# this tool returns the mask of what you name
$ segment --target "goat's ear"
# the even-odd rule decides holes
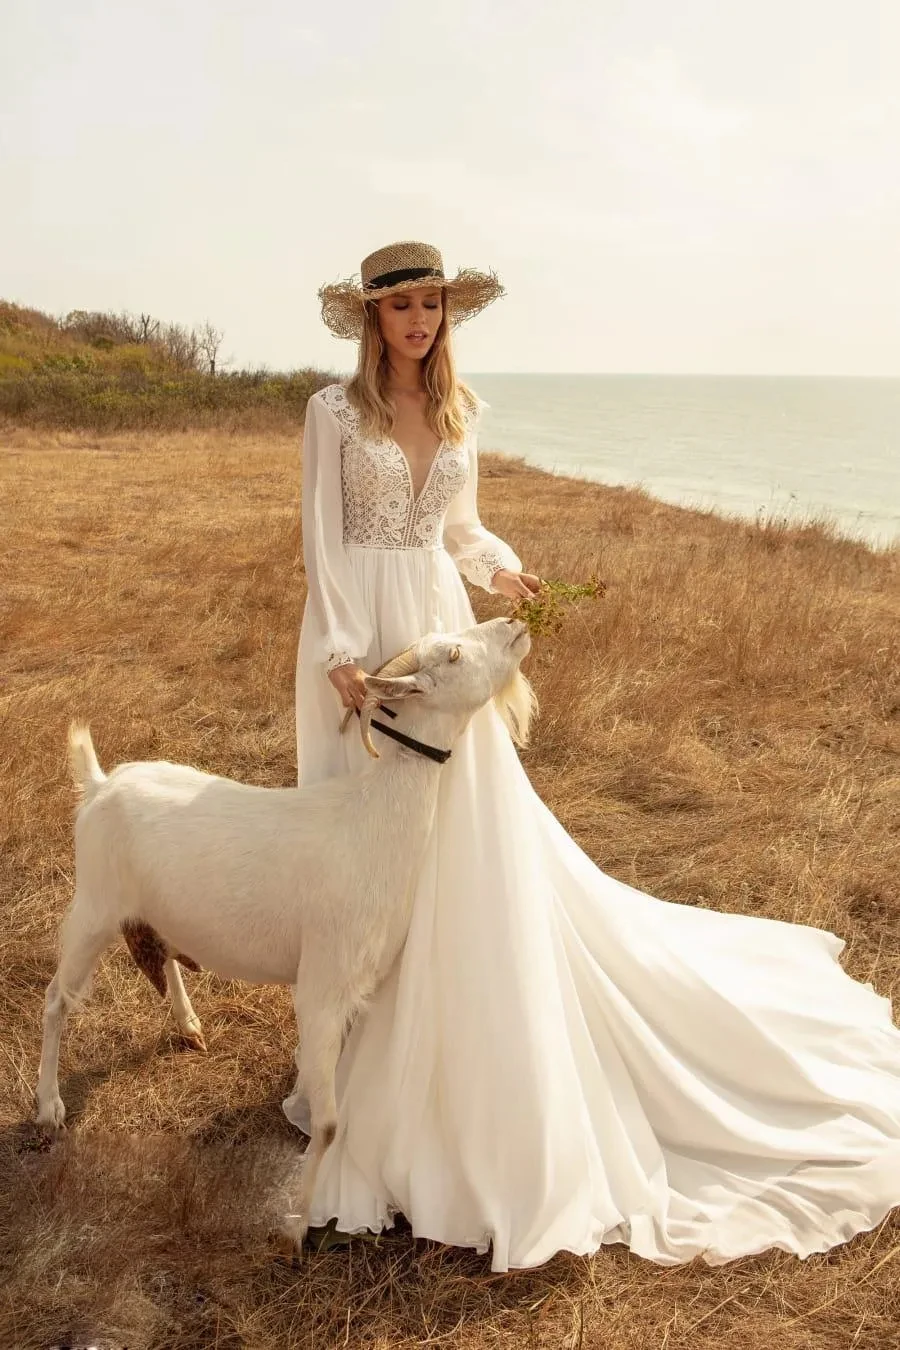
[[[365,684],[368,691],[377,694],[379,698],[390,701],[428,692],[432,689],[434,683],[432,677],[425,672],[420,671],[410,675],[385,678],[364,673]]]

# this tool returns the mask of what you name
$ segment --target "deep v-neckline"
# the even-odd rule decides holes
[[[434,453],[421,488],[417,494],[414,491],[412,469],[408,457],[399,444],[393,437],[389,437],[389,442],[396,450],[405,465],[409,487],[409,493],[412,506],[415,510],[421,500],[431,480],[436,464],[446,445],[446,441],[442,439],[439,443]]]

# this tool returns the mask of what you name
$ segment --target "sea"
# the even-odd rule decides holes
[[[463,377],[488,404],[479,433],[479,447],[515,455],[552,472],[619,485],[639,485],[659,499],[742,519],[787,518],[798,523],[824,519],[840,534],[880,549],[900,545],[900,378],[550,374],[468,374]]]

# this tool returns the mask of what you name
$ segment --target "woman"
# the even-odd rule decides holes
[[[435,821],[417,881],[409,939],[388,978],[349,1034],[338,1069],[339,1126],[318,1178],[311,1223],[378,1231],[402,1211],[416,1235],[491,1252],[493,1270],[539,1265],[561,1249],[583,1254],[615,1241],[662,1265],[701,1256],[711,1265],[776,1246],[806,1257],[873,1227],[900,1198],[900,1040],[888,1000],[850,978],[836,961],[844,943],[831,932],[764,918],[708,911],[654,898],[603,873],[575,843],[533,790],[500,714],[488,704],[471,721],[441,773]],[[482,526],[477,511],[477,403],[456,380],[449,330],[503,293],[494,275],[468,271],[446,279],[438,251],[407,242],[380,250],[363,261],[360,281],[322,287],[323,316],[335,333],[359,341],[358,371],[346,387],[334,384],[310,399],[303,448],[302,522],[308,593],[300,636],[297,682],[298,780],[305,785],[369,763],[359,735],[339,733],[342,712],[362,704],[363,677],[426,632],[462,630],[476,621],[460,574],[484,589],[514,598],[539,588],[509,545]]]

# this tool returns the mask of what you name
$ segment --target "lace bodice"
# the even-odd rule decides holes
[[[443,442],[438,448],[419,496],[414,499],[410,464],[398,445],[389,438],[379,441],[365,437],[360,432],[359,415],[350,402],[343,386],[335,383],[320,392],[319,397],[338,422],[341,432],[341,462],[344,544],[379,547],[441,547],[443,512],[465,483],[468,473],[468,445],[455,447]]]
[[[347,555],[348,548],[447,549],[466,578],[491,592],[493,575],[500,567],[520,571],[523,564],[509,545],[483,527],[478,516],[476,427],[480,409],[467,416],[465,439],[458,447],[443,441],[437,450],[419,494],[415,497],[408,459],[391,438],[376,439],[362,433],[359,417],[342,384],[331,384],[309,399],[304,430],[302,507],[303,546],[311,614],[321,639],[316,645],[327,670],[362,658],[371,638],[371,622],[362,605]]]

